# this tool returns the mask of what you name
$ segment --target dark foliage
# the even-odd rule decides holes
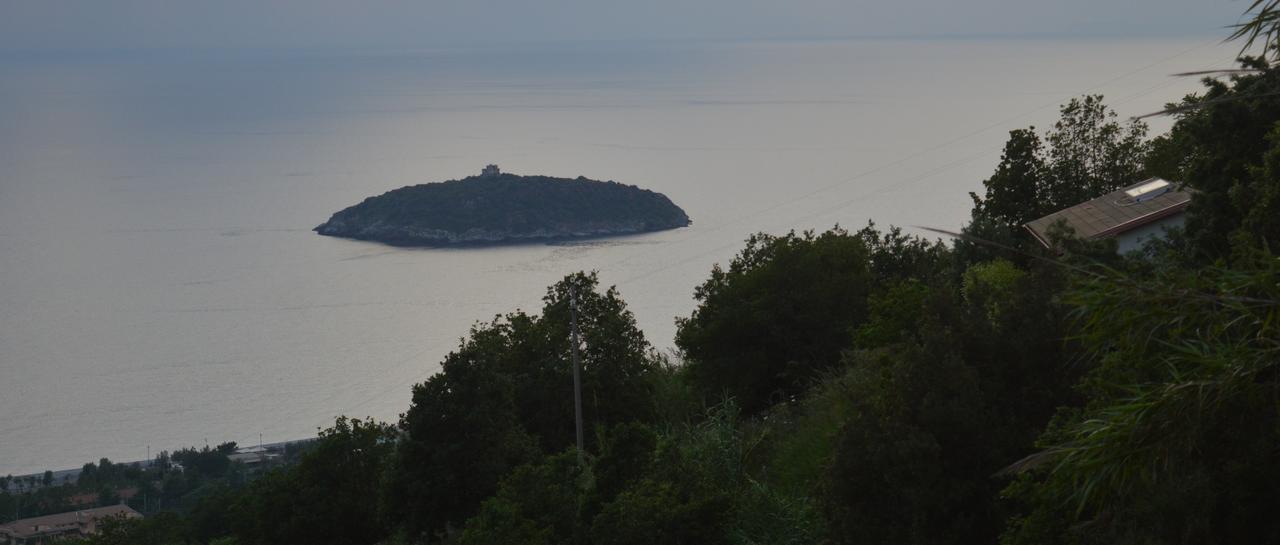
[[[838,228],[820,234],[754,235],[726,270],[715,266],[709,279],[694,291],[699,305],[690,317],[679,319],[676,343],[685,353],[691,378],[710,399],[729,394],[750,414],[780,402],[793,399],[825,371],[836,367],[855,330],[866,318],[868,294],[886,284],[906,278],[933,278],[949,270],[949,253],[942,245],[903,235],[897,228],[882,233],[871,226],[852,234]]]
[[[1260,59],[1244,59],[1243,66],[1261,71],[1231,77],[1228,81],[1205,79],[1206,91],[1200,96],[1187,98],[1173,128],[1167,136],[1156,141],[1156,154],[1162,158],[1159,165],[1164,175],[1184,183],[1196,191],[1188,218],[1187,233],[1196,254],[1204,263],[1230,256],[1234,239],[1246,247],[1259,245],[1262,240],[1276,240],[1280,235],[1280,224],[1274,219],[1280,215],[1280,178],[1276,177],[1276,141],[1272,136],[1280,119],[1280,69],[1270,68]]]
[[[969,235],[996,245],[1017,249],[1024,254],[1039,255],[1043,250],[1034,239],[1027,236],[1022,226],[1030,221],[1089,200],[1143,179],[1154,161],[1149,158],[1151,144],[1145,140],[1147,127],[1139,121],[1119,122],[1116,113],[1104,105],[1100,95],[1088,95],[1061,106],[1060,118],[1042,139],[1032,128],[1011,131],[995,173],[984,182],[984,196],[970,193],[973,204],[971,223],[963,230]],[[1003,257],[1024,266],[1029,264],[1028,256],[996,250],[994,245],[958,240],[956,246],[958,261],[967,265]]]
[[[495,492],[500,479],[516,466],[536,460],[539,456],[560,451],[574,443],[574,418],[569,337],[569,293],[571,286],[577,290],[582,346],[584,419],[588,428],[653,419],[651,382],[648,377],[656,368],[648,345],[615,289],[598,294],[596,275],[575,274],[548,289],[541,317],[518,312],[475,327],[467,340],[444,361],[441,372],[414,388],[413,404],[401,420],[402,438],[385,500],[389,515],[403,522],[411,535],[440,533],[460,525],[475,512],[481,501]]]
[[[230,524],[241,543],[269,545],[320,543],[336,545],[357,545],[378,543],[387,533],[379,519],[377,498],[396,435],[394,427],[370,420],[364,421],[339,417],[331,428],[322,431],[318,441],[295,466],[276,470],[256,480],[230,507]]]
[[[715,267],[710,278],[694,292],[700,305],[689,318],[680,319],[676,343],[686,353],[691,377],[709,397],[727,394],[737,399],[748,412],[756,412],[799,393],[821,371],[835,366],[852,330],[865,316],[866,298],[871,282],[869,251],[864,240],[838,229],[820,235],[791,233],[780,237],[761,234],[752,236],[727,270]]]
[[[192,471],[206,477],[212,477],[219,476],[225,473],[231,464],[228,456],[236,451],[236,445],[233,441],[221,444],[214,448],[206,447],[202,449],[188,448],[176,451],[169,456],[172,460],[182,464],[185,470]]]
[[[959,286],[908,281],[873,296],[869,321],[859,332],[859,344],[876,347],[851,352],[847,357],[848,372],[822,393],[827,403],[843,398],[847,413],[833,447],[822,487],[824,502],[836,541],[844,543],[985,543],[993,541],[1003,527],[1005,512],[998,498],[1002,483],[992,477],[1011,460],[1030,452],[1032,441],[1059,405],[1067,402],[1075,374],[1067,364],[1072,352],[1063,341],[1065,319],[1049,297],[1058,282],[1055,271],[1025,271],[1004,260],[971,266]]]

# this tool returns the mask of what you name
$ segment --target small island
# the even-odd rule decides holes
[[[662,194],[612,181],[599,181],[580,177],[572,179],[543,176],[522,176],[501,172],[496,165],[489,165],[478,175],[462,179],[404,187],[373,197],[336,213],[327,221],[314,229],[318,234],[408,246],[445,246],[537,242],[643,233],[688,226],[691,221],[684,211]]]

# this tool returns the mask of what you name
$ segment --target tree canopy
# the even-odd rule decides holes
[[[518,312],[476,326],[460,347],[445,358],[440,372],[414,388],[413,403],[399,422],[402,432],[385,501],[391,515],[404,521],[410,535],[431,534],[461,525],[498,486],[500,479],[514,468],[574,444],[574,417],[569,338],[569,290],[576,289],[582,342],[582,373],[584,417],[587,429],[606,428],[617,423],[650,421],[655,413],[648,376],[656,367],[649,345],[615,289],[598,292],[596,274],[573,274],[548,289],[540,317]]]

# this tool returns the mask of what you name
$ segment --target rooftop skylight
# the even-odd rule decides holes
[[[1125,194],[1129,197],[1139,202],[1151,199],[1164,193],[1171,187],[1170,182],[1162,179],[1154,179],[1136,187],[1126,190]]]

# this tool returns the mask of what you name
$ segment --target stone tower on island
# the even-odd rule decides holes
[[[500,175],[500,170],[497,164],[490,164],[482,169],[481,177],[489,178],[496,177]]]

